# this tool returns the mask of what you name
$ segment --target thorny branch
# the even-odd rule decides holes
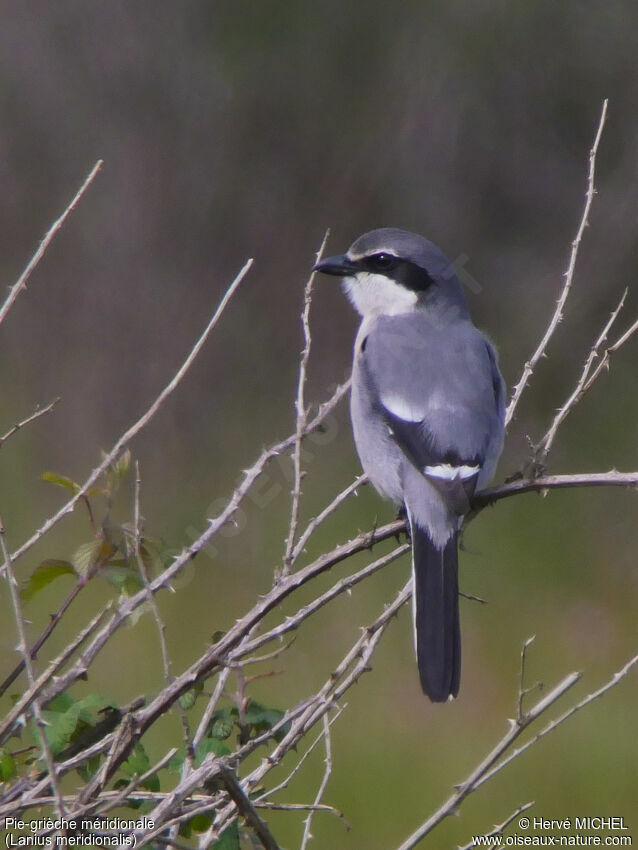
[[[3,445],[8,439],[25,426],[29,424],[53,410],[55,406],[59,403],[61,397],[57,397],[51,402],[43,408],[37,407],[33,413],[24,419],[14,424],[0,439],[0,449]]]
[[[322,718],[323,726],[323,736],[325,744],[325,770],[314,801],[315,808],[320,804],[332,771],[332,754],[330,728],[329,718],[326,713]],[[304,830],[300,850],[306,850],[308,843],[313,836],[311,831],[314,809],[311,809],[305,821]]]
[[[9,586],[10,595],[19,639],[18,648],[24,659],[28,683],[31,691],[34,695],[29,709],[37,726],[40,747],[46,763],[50,783],[54,794],[56,811],[60,818],[64,817],[66,812],[60,789],[58,775],[54,764],[51,748],[46,733],[46,726],[42,713],[39,696],[34,686],[36,680],[34,668],[29,652],[26,637],[26,626],[20,597],[19,586],[13,568],[13,564],[6,541],[6,534],[4,524],[0,516],[0,549],[5,560],[6,570],[6,579]]]
[[[548,326],[540,342],[529,360],[525,364],[521,377],[514,389],[511,400],[506,411],[506,426],[511,421],[521,397],[540,359],[544,357],[549,343],[563,317],[564,308],[571,289],[580,246],[584,232],[588,224],[590,210],[596,189],[594,184],[596,157],[607,114],[608,100],[604,99],[597,131],[589,156],[589,164],[585,205],[577,232],[572,244],[569,262],[564,277],[564,284],[555,309]]]
[[[9,294],[0,309],[0,323],[1,325],[18,296],[26,287],[27,280],[42,258],[51,242],[92,182],[103,164],[103,160],[98,160],[70,203],[59,218],[51,226],[33,256],[16,282],[10,289]]]
[[[606,349],[594,368],[594,364],[599,357],[600,349],[607,339],[609,333],[624,304],[628,291],[626,288],[618,305],[611,315],[591,349],[586,360],[580,377],[576,385],[565,402],[558,410],[551,425],[544,436],[533,449],[536,464],[543,461],[547,456],[552,446],[560,426],[573,409],[584,396],[604,369],[608,368],[611,355],[621,347],[638,329],[638,320],[611,345]]]
[[[483,834],[485,838],[491,838],[502,834],[509,824],[511,823],[526,811],[536,804],[532,801],[517,807],[515,811],[510,814],[502,823],[495,825],[491,831]],[[474,850],[476,844],[473,839],[470,843],[458,848],[458,850]]]
[[[457,786],[455,791],[438,810],[419,826],[411,836],[399,846],[396,850],[411,850],[445,818],[454,813],[463,800],[527,749],[555,729],[563,722],[584,707],[607,692],[625,678],[638,661],[638,655],[626,663],[609,681],[568,710],[557,719],[552,721],[540,732],[524,745],[503,758],[523,732],[540,717],[580,680],[582,673],[570,673],[527,712],[516,718],[509,721],[509,730],[462,783]]]
[[[301,318],[304,341],[299,367],[297,395],[295,403],[296,417],[295,439],[293,456],[294,478],[289,528],[284,559],[284,575],[292,568],[296,558],[295,539],[299,517],[302,481],[304,474],[301,465],[301,456],[302,442],[305,434],[308,413],[305,401],[305,391],[307,372],[311,346],[311,338],[309,322],[310,309],[312,300],[312,291],[316,273],[313,271],[308,279],[304,292],[304,304]],[[326,231],[321,245],[316,255],[317,264],[322,257],[330,232]]]

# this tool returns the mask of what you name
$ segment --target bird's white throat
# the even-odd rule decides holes
[[[417,303],[417,294],[396,283],[384,275],[365,272],[360,272],[355,275],[343,279],[344,291],[359,314],[365,317],[376,315],[396,315],[412,311]]]

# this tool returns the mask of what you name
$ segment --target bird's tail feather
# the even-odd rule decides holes
[[[416,654],[421,684],[425,694],[434,702],[447,701],[450,696],[456,696],[459,689],[461,666],[461,643],[458,594],[458,560],[457,533],[452,534],[443,548],[437,548],[423,529],[412,523],[413,606]]]

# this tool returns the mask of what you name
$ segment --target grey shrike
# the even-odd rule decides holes
[[[459,279],[449,261],[435,245],[418,235],[391,227],[370,231],[356,240],[344,255],[322,259],[313,267],[319,272],[342,277],[346,294],[363,319],[355,341],[351,399],[351,416],[356,447],[364,470],[378,491],[406,509],[412,544],[414,640],[422,689],[432,701],[442,702],[458,695],[461,661],[458,591],[458,534],[474,493],[485,486],[494,472],[503,444],[505,389],[492,344],[471,322]]]

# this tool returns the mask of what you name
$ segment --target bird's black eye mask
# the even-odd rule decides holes
[[[360,258],[356,263],[361,269],[371,273],[384,275],[408,289],[417,292],[425,291],[433,284],[433,280],[425,269],[408,260],[402,259],[389,252],[380,252]]]

